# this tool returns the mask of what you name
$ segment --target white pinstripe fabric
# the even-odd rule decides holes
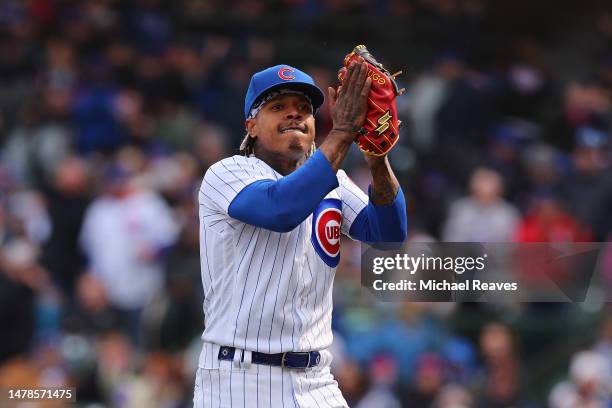
[[[327,265],[316,252],[311,241],[312,214],[291,232],[279,233],[249,225],[228,216],[228,206],[244,187],[258,180],[279,180],[282,176],[256,157],[233,156],[211,166],[204,177],[199,194],[199,204],[202,282],[205,296],[203,308],[205,317],[204,345],[200,360],[200,383],[205,385],[201,402],[195,394],[193,402],[207,405],[206,400],[221,398],[221,402],[214,406],[225,406],[223,399],[229,388],[241,391],[231,392],[232,398],[247,398],[241,401],[224,401],[231,406],[314,406],[308,398],[312,397],[323,406],[343,406],[342,397],[328,368],[323,367],[300,374],[263,366],[240,371],[234,368],[224,369],[216,359],[219,345],[231,346],[246,350],[273,353],[327,349],[331,344],[332,287],[336,269]],[[336,175],[340,186],[328,194],[327,198],[339,199],[342,203],[341,231],[347,235],[356,216],[367,204],[368,196],[349,180],[341,169]],[[271,405],[257,402],[253,405],[253,396],[258,394],[257,388],[266,382],[273,385],[271,393],[283,389],[282,404],[278,404],[278,398],[272,398]],[[215,394],[214,377],[221,386],[221,395]],[[265,377],[261,370],[268,371],[270,378]]]
[[[206,324],[202,339],[214,343],[269,353],[316,350],[328,348],[332,343],[331,324],[332,301],[331,296],[335,268],[328,267],[315,251],[311,243],[312,215],[289,233],[279,233],[245,224],[228,216],[227,211],[229,205],[242,188],[255,181],[265,179],[277,180],[282,177],[265,163],[254,157],[233,156],[214,164],[206,173],[199,193],[202,279],[205,297],[204,308]],[[342,218],[341,229],[346,235],[354,219],[367,203],[367,196],[349,180],[344,171],[338,171],[339,187],[326,196],[342,200]]]

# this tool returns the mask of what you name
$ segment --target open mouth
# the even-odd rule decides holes
[[[284,127],[280,129],[280,133],[300,132],[304,134],[306,134],[306,128],[305,126],[291,125],[293,126]]]

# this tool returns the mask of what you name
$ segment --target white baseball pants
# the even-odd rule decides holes
[[[272,366],[250,364],[250,352],[236,349],[234,361],[218,361],[219,346],[205,342],[200,359],[200,363],[196,375],[194,393],[194,408],[224,408],[333,408],[348,407],[329,368],[332,358],[331,352],[325,350],[321,351],[321,363],[315,367],[304,369],[290,369]]]

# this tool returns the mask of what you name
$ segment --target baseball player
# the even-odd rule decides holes
[[[252,75],[245,99],[246,135],[241,147],[242,154],[223,159],[210,167],[204,177],[199,194],[199,206],[202,280],[205,298],[204,303],[205,327],[194,392],[194,407],[347,407],[346,403],[329,369],[332,357],[328,350],[331,344],[332,286],[340,255],[340,233],[365,242],[402,242],[408,233],[404,195],[385,157],[366,157],[372,176],[369,196],[352,183],[340,166],[352,142],[365,121],[367,98],[371,84],[366,63],[354,63],[348,68],[343,88],[328,90],[333,127],[319,148],[315,149],[315,113],[324,101],[324,94],[304,72],[287,65],[274,66]]]

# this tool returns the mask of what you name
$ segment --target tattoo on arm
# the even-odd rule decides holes
[[[342,131],[332,130],[325,141],[320,147],[321,152],[325,155],[334,171],[335,172],[339,169],[351,145],[352,140],[348,138],[352,136],[348,132]]]
[[[399,184],[392,170],[386,157],[384,159],[376,160],[370,167],[372,177],[371,192],[371,200],[376,205],[389,205],[394,201],[399,189]]]

